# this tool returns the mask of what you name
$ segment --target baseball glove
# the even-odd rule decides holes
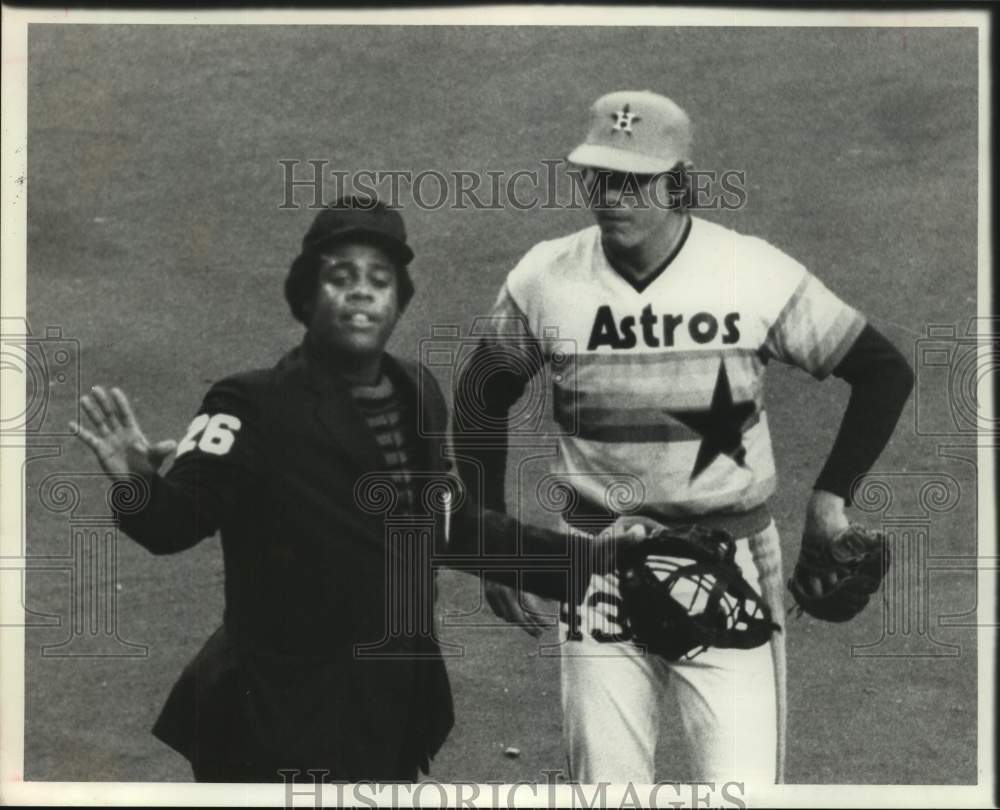
[[[798,606],[800,616],[804,612],[815,618],[832,622],[845,622],[855,617],[868,603],[870,598],[880,587],[889,566],[889,550],[883,534],[853,524],[828,543],[804,536],[799,558],[787,585]]]
[[[779,625],[774,623],[767,605],[743,576],[735,560],[735,541],[728,532],[694,526],[657,529],[643,541],[624,549],[618,571],[620,591],[628,624],[636,641],[669,660],[690,659],[710,647],[750,649],[765,644]]]

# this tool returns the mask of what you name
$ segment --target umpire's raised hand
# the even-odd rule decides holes
[[[94,453],[102,469],[113,479],[121,479],[137,474],[150,479],[178,444],[173,439],[150,444],[137,422],[127,397],[120,389],[114,387],[108,392],[99,386],[94,386],[89,394],[81,397],[80,402],[92,425],[92,430],[74,421],[70,421],[70,427]]]

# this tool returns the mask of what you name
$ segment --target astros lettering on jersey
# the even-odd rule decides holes
[[[711,513],[744,512],[764,503],[775,490],[775,471],[763,391],[764,369],[771,358],[797,365],[821,380],[835,367],[864,327],[865,317],[837,297],[799,263],[765,241],[692,216],[682,242],[660,272],[637,286],[613,269],[602,250],[598,226],[534,246],[510,273],[492,312],[497,321],[523,317],[547,358],[552,350],[552,326],[557,327],[560,346],[575,342],[576,359],[554,385],[554,416],[567,432],[560,436],[561,450],[553,472],[570,475],[583,497],[602,504],[602,475],[634,474],[646,484],[644,511],[676,519]]]

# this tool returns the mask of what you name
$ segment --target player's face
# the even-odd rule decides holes
[[[622,251],[638,248],[649,239],[657,237],[670,214],[665,175],[642,175],[589,168],[583,175],[591,201],[590,205],[602,234],[602,239],[608,247]]]
[[[346,243],[331,248],[323,254],[324,263],[319,270],[316,294],[308,313],[309,332],[329,350],[360,357],[380,355],[400,315],[396,265],[385,251],[375,245]]]

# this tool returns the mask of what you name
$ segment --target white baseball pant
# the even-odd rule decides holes
[[[727,782],[768,785],[781,781],[784,755],[785,709],[785,645],[783,632],[775,634],[769,644],[750,650],[711,648],[689,660],[671,662],[628,641],[598,641],[623,632],[615,617],[620,599],[615,575],[593,576],[584,606],[592,594],[600,594],[595,607],[579,609],[579,640],[568,640],[565,606],[561,622],[561,686],[565,742],[572,779],[589,785],[597,782],[649,784],[656,782],[655,761],[663,711],[672,700],[680,720],[679,728],[672,728],[666,744],[685,746],[690,773],[662,775],[661,780]],[[736,560],[748,582],[763,595],[777,623],[784,625],[783,586],[779,536],[773,521],[765,530],[737,541]]]

